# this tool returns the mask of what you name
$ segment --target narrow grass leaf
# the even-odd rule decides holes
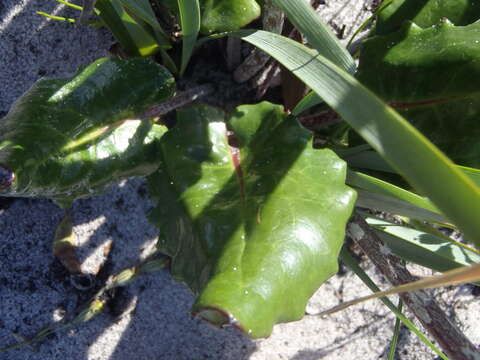
[[[445,272],[463,266],[468,266],[476,263],[480,263],[480,254],[473,249],[446,236],[436,235],[390,222],[365,214],[361,214],[369,225],[373,228],[375,233],[381,238],[392,252],[403,259],[426,267],[436,271]]]
[[[289,0],[273,0],[271,1],[281,8],[295,27],[303,33],[306,37],[308,42],[322,55],[343,69],[350,73],[354,73],[356,69],[356,65],[354,59],[336,37],[322,21],[318,15],[307,1]],[[295,116],[310,108],[323,102],[321,98],[314,91],[302,99],[292,111]]]
[[[398,174],[398,172],[389,165],[385,159],[381,157],[378,153],[372,150],[366,150],[366,151],[350,154],[346,153],[344,156],[341,152],[339,153],[337,152],[351,167],[371,170],[380,171],[388,173]]]
[[[49,18],[56,20],[61,21],[72,23],[75,23],[76,21],[75,19],[71,18],[60,17],[43,12],[39,11],[36,11],[36,14],[44,17]]]
[[[162,46],[170,46],[170,43],[168,37],[163,30],[158,22],[151,6],[148,0],[120,0],[123,5],[134,14],[143,20],[147,23],[161,35],[163,40],[160,44]]]
[[[454,226],[448,222],[447,218],[440,214],[417,206],[405,201],[398,199],[394,197],[376,192],[372,192],[360,189],[357,188],[358,199],[356,205],[360,207],[376,210],[420,220],[437,223],[449,228],[454,228]]]
[[[391,167],[377,152],[371,150],[370,145],[360,145],[347,149],[335,150],[338,155],[348,163],[350,167],[358,168],[362,169],[380,171],[388,173],[398,174],[398,172]],[[480,169],[457,165],[457,168],[470,178],[477,186],[480,186]]]
[[[396,318],[393,335],[390,344],[389,356],[388,359],[391,360],[395,360],[395,356],[399,337],[400,336],[401,322],[399,318]],[[401,313],[403,309],[403,303],[400,299],[399,302],[398,308]]]
[[[55,0],[58,2],[74,9],[77,10],[83,11],[83,7],[81,6],[76,5],[71,3],[64,0]]]
[[[295,107],[292,111],[292,114],[296,116],[305,111],[313,107],[322,103],[323,103],[323,101],[315,92],[311,92],[305,96]]]
[[[480,186],[480,170],[475,168],[460,166],[458,166],[461,171],[465,174],[478,186]]]
[[[156,39],[141,25],[134,20],[126,11],[121,4],[119,0],[98,0],[96,4],[96,9],[98,14],[117,40],[129,55],[134,56],[146,56],[151,55],[159,50],[159,45]]]
[[[347,184],[353,187],[393,197],[411,204],[428,210],[440,214],[440,211],[428,199],[382,180],[369,175],[351,170],[349,170],[347,174]]]
[[[356,65],[352,57],[345,48],[331,32],[325,24],[321,21],[319,16],[307,1],[291,0],[272,0],[272,2],[282,9],[294,26],[306,36],[307,40],[318,52],[331,61],[337,64],[343,69],[351,73],[355,72]]]
[[[182,32],[182,58],[181,62],[180,75],[183,75],[194,49],[200,28],[200,6],[198,0],[178,0],[178,5],[180,17],[180,21]]]
[[[162,59],[162,63],[172,74],[177,75],[179,74],[179,71],[175,62],[172,58],[167,52],[166,50],[161,48],[160,50],[160,54]]]

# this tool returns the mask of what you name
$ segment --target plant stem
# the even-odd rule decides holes
[[[162,103],[151,108],[143,114],[139,116],[139,119],[143,120],[157,117],[165,115],[171,111],[181,107],[189,104],[193,102],[199,98],[212,93],[214,89],[213,85],[209,84],[205,84],[179,93],[172,98],[163,103]]]

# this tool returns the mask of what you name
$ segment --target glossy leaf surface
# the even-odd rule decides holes
[[[204,34],[209,34],[215,32],[221,32],[225,31],[236,30],[248,24],[260,16],[261,12],[261,8],[256,0],[201,0],[200,3],[202,13],[201,20],[201,32]]]
[[[200,33],[205,34],[210,34],[216,32],[221,32],[239,29],[261,16],[261,7],[256,0],[198,0],[201,13]],[[196,16],[196,9],[190,8],[179,9],[178,0],[160,0],[162,4],[168,8],[174,14],[183,18]],[[191,12],[187,15],[185,14],[186,10]]]
[[[462,165],[480,167],[480,151],[478,117],[480,113],[480,22],[462,27],[457,27],[448,22],[444,21],[435,26],[427,29],[422,29],[412,23],[408,24],[398,32],[383,36],[378,36],[367,40],[362,50],[357,78],[364,84],[393,106],[434,143],[449,155],[453,160]]]
[[[480,2],[468,0],[395,0],[381,12],[378,18],[375,30],[376,34],[386,34],[397,30],[403,25],[405,21],[411,21],[423,28],[427,28],[436,24],[444,17],[456,25],[468,25],[474,22],[480,18]]]
[[[148,121],[129,120],[142,113],[152,106],[169,98],[174,93],[174,79],[164,68],[147,58],[133,58],[129,60],[121,60],[114,58],[103,58],[82,69],[69,79],[41,79],[15,103],[8,115],[0,122],[0,165],[3,181],[9,176],[11,181],[1,187],[2,195],[50,197],[58,201],[68,201],[91,194],[107,183],[117,181],[128,176],[145,175],[155,170],[158,166],[155,143],[164,133],[165,129]]]
[[[345,185],[346,165],[331,150],[314,150],[311,146],[311,134],[299,125],[295,119],[284,114],[282,107],[265,103],[238,107],[226,126],[223,112],[209,107],[193,107],[179,112],[177,125],[161,139],[164,162],[159,171],[149,177],[151,193],[162,201],[162,206],[157,208],[152,217],[160,229],[159,249],[172,257],[171,269],[173,277],[188,284],[198,296],[192,312],[217,325],[229,324],[256,338],[270,335],[274,323],[297,320],[303,317],[307,301],[318,287],[337,271],[337,257],[344,238],[345,226],[354,205],[355,192]],[[227,128],[235,134],[229,144]]]

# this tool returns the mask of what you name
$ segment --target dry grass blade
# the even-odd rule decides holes
[[[475,265],[463,267],[449,271],[442,275],[425,278],[414,282],[405,284],[380,292],[375,293],[371,295],[345,302],[328,310],[324,311],[319,314],[321,316],[332,314],[345,309],[351,306],[373,299],[385,296],[412,291],[427,289],[473,282],[480,281],[480,264],[475,264]]]

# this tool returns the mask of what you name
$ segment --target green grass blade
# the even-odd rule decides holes
[[[312,45],[318,52],[328,59],[336,64],[343,69],[351,73],[355,72],[356,66],[355,61],[343,45],[338,40],[321,20],[316,12],[307,1],[291,0],[272,0],[272,2],[284,11],[286,15],[296,28],[306,36],[308,43]]]
[[[292,114],[296,116],[303,112],[312,107],[320,104],[324,102],[322,100],[315,92],[311,92],[305,96],[295,107],[292,111]]]
[[[120,0],[124,7],[140,18],[147,23],[161,35],[161,41],[159,41],[159,45],[166,47],[170,47],[170,42],[167,36],[164,31],[159,24],[148,0]]]
[[[64,0],[55,0],[58,2],[74,9],[77,10],[83,11],[83,7],[78,5],[73,4]]]
[[[351,167],[370,170],[380,171],[388,173],[398,174],[398,172],[394,169],[376,152],[372,150],[368,150],[354,154],[349,154],[343,155],[344,152],[348,152],[348,150],[337,152]]]
[[[368,191],[356,188],[358,196],[356,205],[360,207],[372,209],[415,219],[437,223],[449,228],[453,227],[446,218],[442,215],[414,205],[391,196],[375,192]]]
[[[460,166],[458,166],[461,171],[465,174],[478,186],[480,186],[480,170],[475,168]]]
[[[455,241],[445,236],[428,233],[400,225],[374,217],[368,214],[360,213],[365,219],[368,224],[373,228],[375,233],[381,238],[392,252],[406,261],[415,263],[436,271],[445,272],[459,267],[471,265],[480,262],[480,254],[469,248],[463,244]]]
[[[397,316],[395,323],[393,335],[390,344],[389,356],[388,359],[391,360],[395,360],[395,356],[401,327],[401,322],[399,318]],[[400,299],[397,307],[401,313],[403,309],[403,303]]]
[[[72,23],[75,23],[76,21],[75,19],[62,17],[57,16],[49,14],[44,12],[38,11],[36,11],[36,14],[44,17],[49,18],[56,20],[61,21]]]
[[[347,122],[418,191],[426,196],[452,221],[462,230],[467,238],[480,248],[480,223],[477,218],[480,213],[480,189],[437,148],[396,112],[347,73],[319,54],[297,42],[279,35],[259,30],[234,32],[223,35],[237,36],[265,51],[292,72],[314,91]]]
[[[351,167],[397,174],[397,172],[377,153],[369,148],[365,148],[365,145],[359,145],[359,146],[351,148],[335,150],[338,155],[348,163]],[[480,169],[457,165],[457,168],[470,178],[477,186],[480,186]]]
[[[416,194],[374,177],[355,171],[349,170],[347,174],[347,184],[355,188],[359,188],[365,190],[378,193],[398,199],[409,203],[418,207],[420,207],[436,213],[440,213],[438,209],[427,199]]]
[[[117,40],[129,55],[134,56],[147,56],[159,51],[159,45],[154,37],[141,25],[136,22],[126,11],[118,0],[97,0],[96,5],[96,9],[98,14]]]
[[[177,66],[174,61],[168,53],[164,49],[160,49],[160,53],[162,60],[163,65],[173,74],[176,75],[180,74],[179,73]]]
[[[308,42],[322,55],[350,73],[354,73],[356,69],[355,61],[346,49],[331,32],[325,24],[321,21],[319,17],[307,1],[291,0],[272,0],[272,2],[282,9],[293,24],[299,30],[306,36]],[[299,102],[292,112],[296,116],[307,109],[323,102],[316,93],[312,92]]]
[[[380,299],[396,316],[403,324],[407,327],[424,343],[433,351],[444,360],[449,360],[447,356],[430,341],[411,321],[402,314],[401,310],[396,307],[387,297],[381,297]],[[340,255],[341,260],[373,291],[371,292],[376,292],[380,291],[380,290],[367,274],[363,270],[352,256],[349,251],[344,248],[342,248]]]
[[[181,62],[180,75],[183,75],[194,49],[200,28],[200,6],[198,0],[178,0],[178,5],[180,17],[180,21],[182,32],[182,58]]]

